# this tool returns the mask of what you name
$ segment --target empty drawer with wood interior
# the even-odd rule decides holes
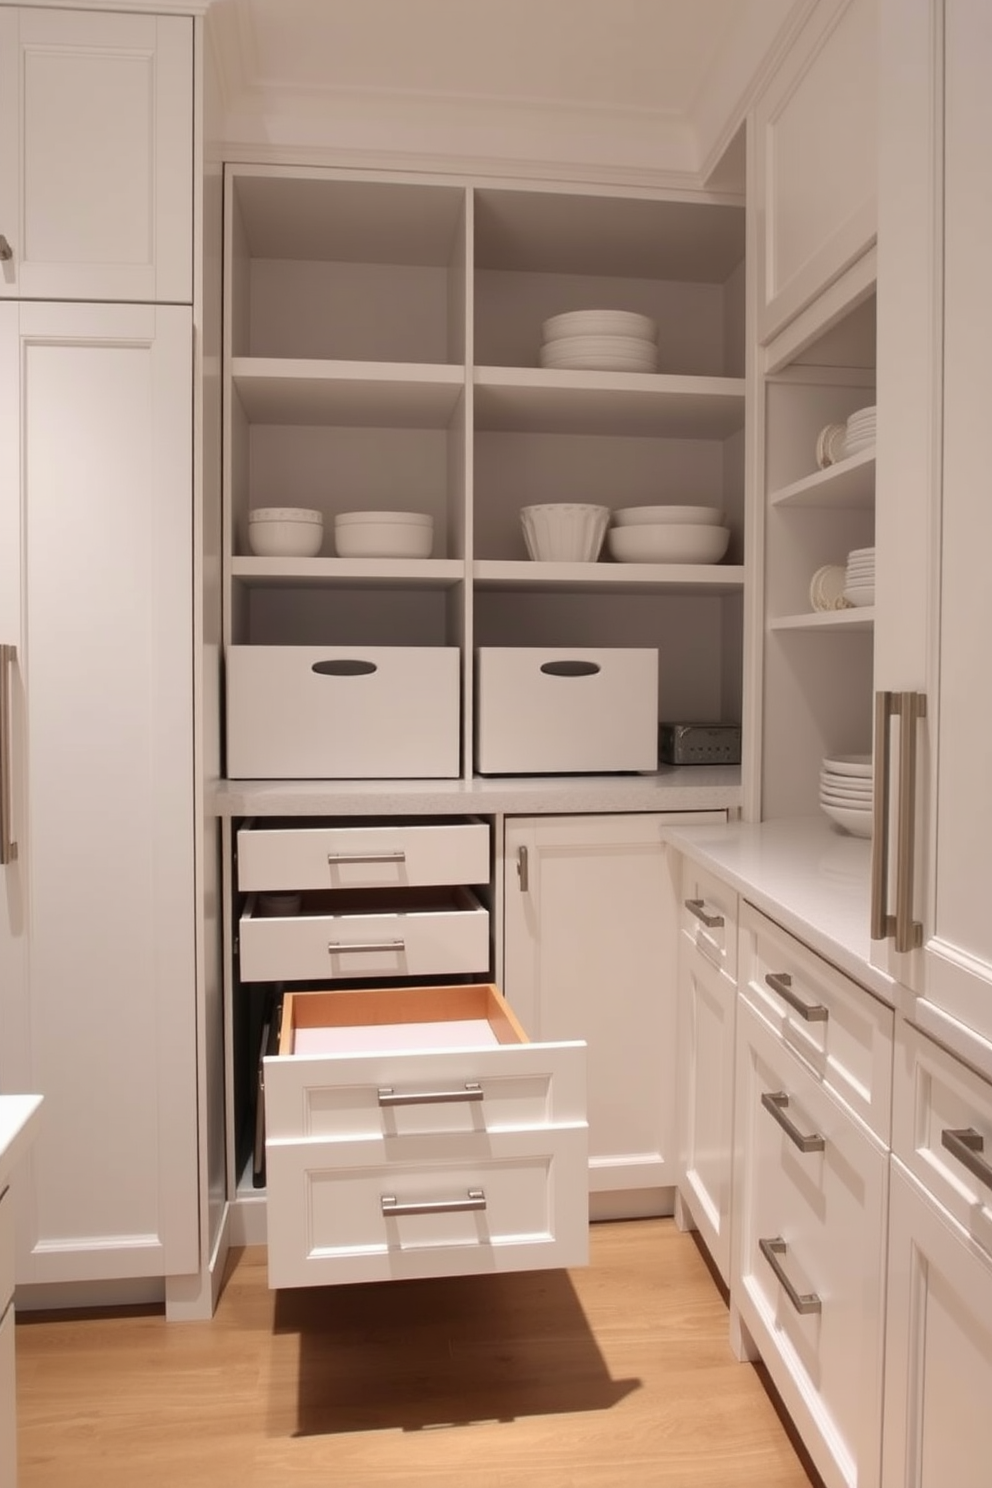
[[[273,1288],[578,1265],[587,1261],[588,1212],[585,1044],[532,1044],[497,989],[485,984],[286,993],[277,1052],[264,1059],[269,1279]]]

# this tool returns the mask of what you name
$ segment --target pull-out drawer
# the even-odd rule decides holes
[[[901,1025],[897,1044],[893,1101],[893,1153],[952,1215],[992,1257],[992,1086],[913,1027]]]
[[[738,1049],[735,1136],[738,1154],[734,1191],[736,1250],[731,1292],[773,1380],[827,1484],[877,1484],[882,1393],[884,1256],[888,1163],[885,1148],[863,1129],[746,1002],[738,1008]]]
[[[248,898],[239,924],[240,977],[243,982],[314,980],[396,976],[416,978],[488,973],[490,963],[489,912],[469,889],[459,887],[404,890],[346,890],[301,895],[298,912],[287,915],[265,915],[257,895]]]
[[[833,967],[747,903],[742,906],[739,954],[739,981],[742,993],[827,1088],[832,1089],[886,1144],[890,1133],[894,1011]]]
[[[378,887],[485,884],[491,879],[489,825],[483,821],[369,822],[323,822],[313,825],[278,820],[256,820],[238,829],[238,887],[243,891],[296,891]]]
[[[738,895],[718,878],[686,859],[682,871],[682,904],[680,918],[682,932],[702,955],[732,981],[737,981],[737,941]]]
[[[416,987],[288,994],[284,1000],[278,1053],[265,1059],[266,1170],[270,1285],[279,1287],[585,1264],[588,1246],[588,1197],[584,1043],[530,1044],[495,986],[482,984],[457,987]]]

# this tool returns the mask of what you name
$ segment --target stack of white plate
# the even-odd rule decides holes
[[[875,548],[871,547],[852,551],[848,555],[843,596],[851,606],[860,607],[873,605],[875,601]]]
[[[872,833],[872,799],[873,781],[872,760],[870,755],[839,755],[832,758],[824,758],[821,765],[819,795],[821,808],[830,818],[850,834],[861,837],[870,837]]]
[[[657,324],[649,317],[633,312],[603,309],[569,312],[557,315],[545,321],[542,326],[543,343],[540,349],[539,362],[541,367],[556,370],[597,370],[639,372],[653,372],[658,369]]]
[[[871,405],[853,413],[847,418],[844,445],[845,458],[874,447],[876,440],[876,405]]]

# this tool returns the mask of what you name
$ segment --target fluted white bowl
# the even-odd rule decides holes
[[[532,560],[562,562],[593,562],[598,558],[609,521],[609,509],[604,506],[574,503],[546,503],[521,508],[520,518],[527,551]]]

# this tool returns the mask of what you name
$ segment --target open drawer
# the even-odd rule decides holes
[[[346,890],[300,894],[298,910],[288,915],[265,915],[261,895],[249,895],[240,919],[240,980],[282,982],[396,976],[416,978],[488,973],[490,964],[489,913],[470,889],[457,886],[416,889]]]
[[[277,1287],[583,1265],[588,1255],[588,1181],[584,1043],[531,1044],[495,986],[483,984],[286,994],[278,1051],[264,1060],[269,1281]]]

